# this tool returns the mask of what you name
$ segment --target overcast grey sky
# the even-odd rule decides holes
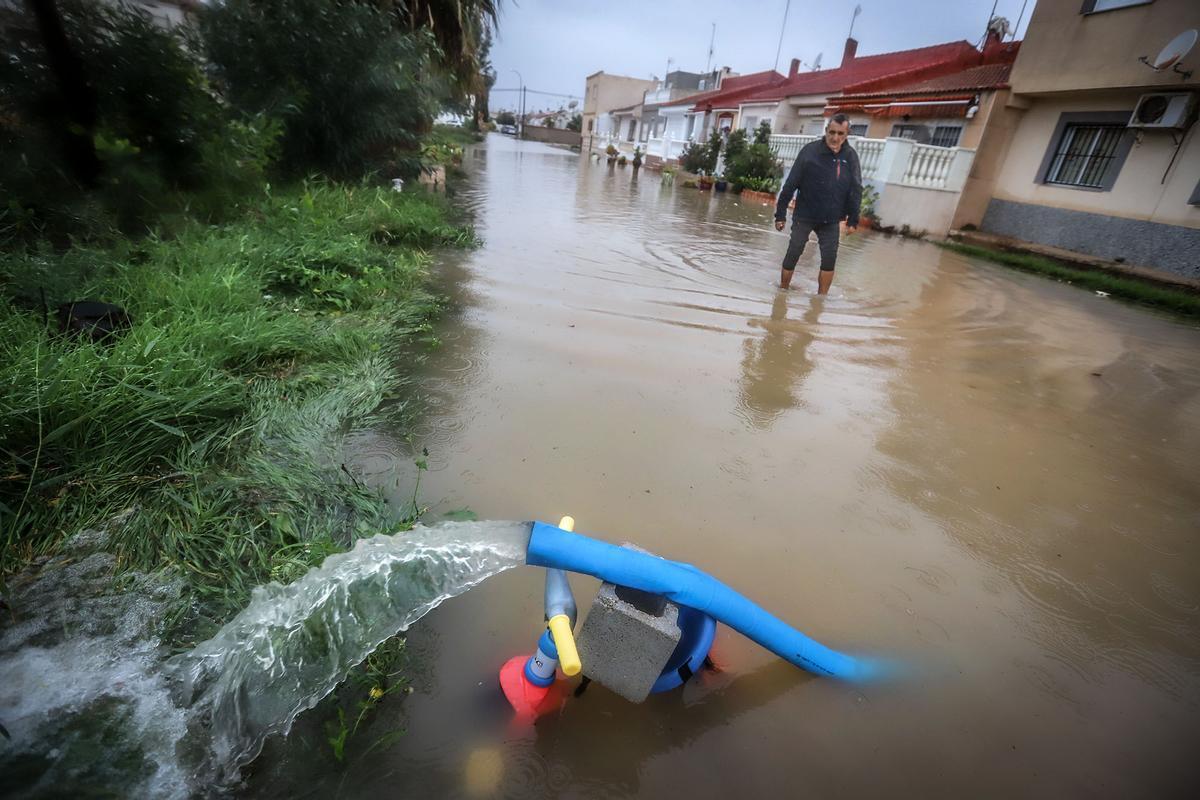
[[[717,23],[712,66],[727,66],[742,74],[773,68],[787,0],[502,0],[498,37],[491,53],[499,90],[518,87],[517,69],[529,89],[583,96],[586,75],[599,71],[645,78],[664,75],[670,57],[673,70],[704,71],[713,23]],[[964,39],[976,44],[981,38],[994,0],[857,0],[863,10],[853,25],[861,56]],[[792,0],[779,57],[779,70],[785,73],[793,56],[809,64],[821,51],[823,68],[838,66],[856,1]],[[999,0],[995,12],[1015,23],[1026,0]],[[492,109],[515,108],[516,92],[497,91],[491,98]],[[558,107],[558,98],[529,94],[527,105],[533,109]],[[1036,0],[1028,0],[1017,36],[1022,36]]]

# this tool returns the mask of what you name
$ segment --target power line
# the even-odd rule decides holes
[[[580,96],[569,94],[557,93],[535,90],[525,87],[526,93],[557,97],[562,97],[579,100],[584,99]],[[521,88],[492,88],[488,92],[520,92]]]

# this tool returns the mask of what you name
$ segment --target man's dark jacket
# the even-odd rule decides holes
[[[846,142],[836,155],[822,137],[804,146],[798,155],[778,196],[775,214],[775,220],[785,220],[787,208],[794,193],[798,192],[793,218],[808,220],[820,223],[836,222],[846,218],[849,226],[858,226],[862,189],[860,163],[857,154]]]

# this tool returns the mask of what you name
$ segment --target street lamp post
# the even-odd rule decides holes
[[[518,70],[514,69],[509,69],[518,75],[520,91],[518,124],[517,128],[518,132],[518,138],[523,138],[525,97],[525,88],[523,78]]]

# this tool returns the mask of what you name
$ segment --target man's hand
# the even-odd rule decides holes
[[[854,234],[857,230],[857,226],[846,225],[845,230],[847,234]]]
[[[775,220],[774,226],[777,231],[783,231],[785,224],[785,220]]]

